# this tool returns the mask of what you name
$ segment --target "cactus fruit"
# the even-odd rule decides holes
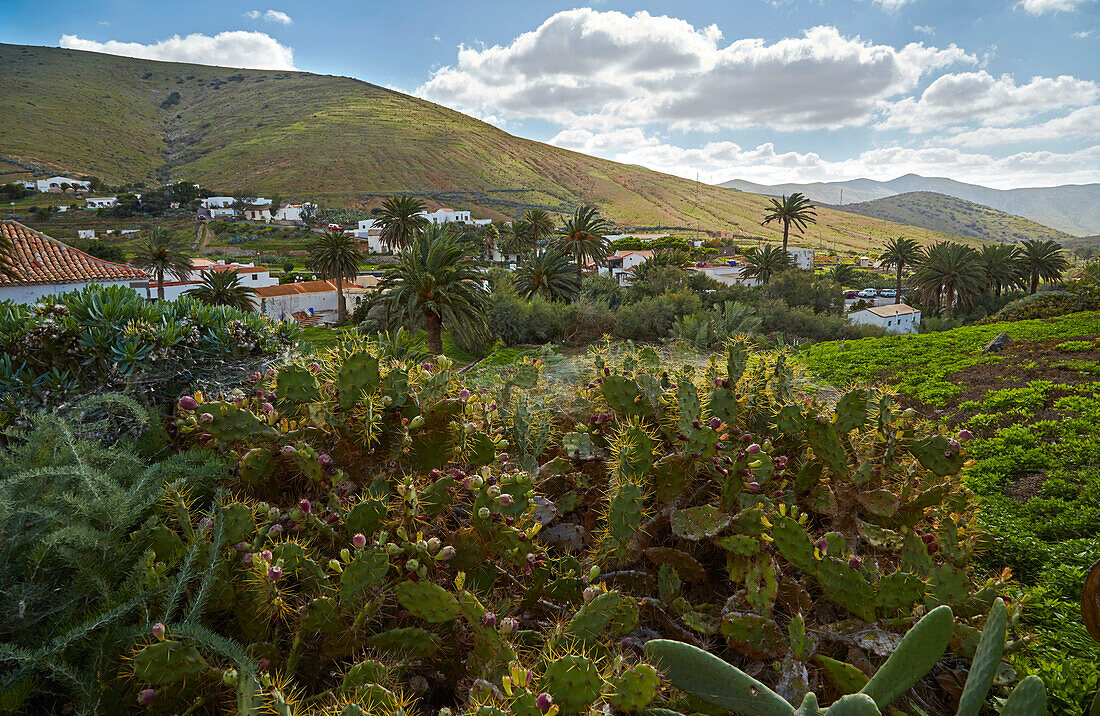
[[[543,677],[545,689],[553,697],[553,703],[559,707],[560,713],[566,715],[586,712],[589,706],[600,697],[603,687],[603,680],[596,665],[586,657],[577,655],[565,655],[547,664]]]
[[[620,711],[637,711],[642,709],[650,703],[654,697],[659,686],[659,679],[656,669],[648,664],[639,664],[608,680],[609,687],[614,691],[608,698],[610,705]]]
[[[135,654],[132,662],[134,677],[140,682],[155,685],[162,685],[177,682],[210,670],[210,666],[202,657],[194,646],[173,640],[162,640],[154,643],[142,649]]]
[[[459,604],[453,595],[438,585],[426,581],[414,582],[406,580],[397,586],[397,601],[411,614],[416,617],[432,623],[451,621],[458,617],[459,611]]]

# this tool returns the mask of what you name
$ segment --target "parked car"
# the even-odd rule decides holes
[[[873,288],[866,288],[858,292],[857,296],[861,298],[875,298],[878,294],[877,290]]]
[[[843,294],[845,299],[850,299],[857,298],[858,291],[854,290],[846,290]]]
[[[880,296],[885,297],[896,297],[897,293],[895,289],[883,289],[879,294]]]
[[[326,228],[330,230],[339,231],[343,230],[343,227],[339,224],[333,223],[329,223]]]

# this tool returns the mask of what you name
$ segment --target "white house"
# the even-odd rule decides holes
[[[717,265],[715,266],[691,267],[687,270],[697,271],[704,275],[714,279],[723,284],[728,285],[741,285],[750,287],[759,285],[760,281],[753,277],[743,277],[744,266],[727,266]]]
[[[0,235],[11,242],[10,260],[16,275],[13,279],[0,274],[0,300],[10,300],[16,303],[29,304],[44,296],[60,294],[79,289],[91,284],[132,287],[140,290],[147,284],[148,274],[138,268],[106,261],[96,258],[14,221],[0,221]]]
[[[911,333],[916,332],[921,321],[921,312],[903,303],[872,307],[852,313],[848,316],[853,323],[881,326],[889,332],[902,333]]]
[[[279,280],[272,276],[269,269],[252,263],[242,264],[213,263],[203,259],[192,259],[192,272],[185,281],[171,280],[176,277],[166,276],[164,283],[164,300],[174,300],[201,285],[204,272],[232,271],[238,275],[240,284],[256,289],[277,285]],[[148,281],[149,297],[158,295],[158,285],[154,278]]]
[[[335,285],[328,281],[309,281],[258,288],[256,292],[257,308],[261,314],[279,320],[294,318],[301,321],[303,316],[310,317],[317,316],[324,317],[330,315],[334,318],[337,310],[338,293]]]
[[[788,250],[788,254],[791,259],[792,265],[797,268],[803,270],[814,270],[815,264],[815,250],[806,248],[793,248]]]
[[[118,203],[117,197],[112,196],[110,197],[90,197],[86,199],[86,207],[90,209],[108,209],[117,205]]]
[[[493,263],[498,264],[506,264],[508,268],[513,268],[513,264],[518,264],[520,257],[520,253],[508,253],[502,252],[499,248],[494,246],[488,253],[488,260]]]
[[[96,238],[94,229],[81,229],[77,231],[77,237],[81,239],[94,239]]]
[[[356,238],[367,243],[368,252],[372,254],[388,254],[392,252],[384,245],[381,238],[382,230],[381,221],[371,219],[369,220],[362,220],[358,222],[358,228],[352,232]]]
[[[76,191],[88,191],[90,188],[90,181],[79,180],[61,176],[55,176],[47,179],[18,181],[18,183],[29,189],[34,189],[41,193],[51,192],[58,193],[70,188]]]
[[[654,250],[619,250],[605,260],[605,266],[599,267],[599,274],[609,275],[618,282],[630,284],[630,274],[636,266],[641,265],[654,256]]]
[[[303,210],[307,207],[316,208],[316,205],[305,201],[303,204],[290,204],[280,207],[274,214],[273,219],[277,221],[284,221],[299,222],[303,220],[302,215]]]
[[[212,218],[229,218],[237,216],[237,212],[233,207],[238,198],[230,196],[213,196],[200,200],[200,205],[207,210]],[[260,197],[248,197],[249,207],[243,211],[244,218],[252,220],[268,221],[272,219],[270,211],[270,200]]]
[[[447,207],[443,207],[433,212],[422,211],[418,214],[428,219],[431,223],[439,225],[450,223],[471,223],[471,213],[468,211],[457,211]]]

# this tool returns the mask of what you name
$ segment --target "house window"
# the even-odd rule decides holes
[[[253,281],[258,280],[258,274],[252,274],[251,278],[252,278]]]

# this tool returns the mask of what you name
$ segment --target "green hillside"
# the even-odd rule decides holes
[[[849,204],[836,208],[866,216],[974,238],[1003,243],[1016,243],[1030,239],[1053,240],[1060,242],[1071,242],[1078,238],[1019,216],[951,196],[933,192],[918,191],[900,194],[865,202]]]
[[[283,71],[252,71],[143,60],[52,48],[0,45],[0,155],[51,170],[98,176],[107,181],[188,179],[223,192],[277,193],[286,198],[320,198],[330,206],[362,206],[366,194],[400,191],[435,192],[438,200],[497,218],[512,216],[519,207],[535,205],[564,210],[581,203],[594,203],[620,225],[734,230],[775,240],[777,229],[758,225],[768,199],[588,156],[516,137],[445,107],[353,79]],[[819,226],[812,227],[801,244],[860,251],[902,234],[927,243],[946,237],[927,229],[903,227],[858,215],[822,209]]]

